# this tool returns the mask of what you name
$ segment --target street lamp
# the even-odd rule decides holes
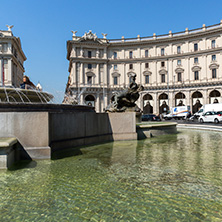
[[[173,84],[174,88],[173,93],[174,103],[176,107],[176,103],[175,92],[175,81],[176,75],[173,75]]]

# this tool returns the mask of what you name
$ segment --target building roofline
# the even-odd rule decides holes
[[[115,45],[142,44],[152,43],[156,43],[164,41],[168,41],[177,40],[182,38],[186,39],[192,37],[193,37],[210,34],[214,32],[221,31],[222,29],[222,21],[221,19],[220,23],[212,25],[206,26],[204,23],[202,27],[189,30],[187,27],[184,31],[176,32],[168,31],[170,32],[166,34],[156,35],[155,33],[151,36],[140,37],[140,35],[139,35],[135,38],[136,37],[130,38],[125,38],[123,35],[121,39],[107,39],[107,43],[104,45],[109,46]],[[80,43],[77,40],[81,38],[80,36],[76,36],[76,40],[70,40],[66,41],[68,46],[68,43]],[[81,43],[84,44],[84,42]]]

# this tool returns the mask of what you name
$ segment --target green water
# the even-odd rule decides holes
[[[32,162],[9,171],[0,171],[0,221],[109,221],[218,221],[222,221],[222,134],[214,132],[194,131],[181,130],[180,134],[164,136],[140,141],[127,141],[102,144],[81,149],[82,155],[66,157],[62,159]]]

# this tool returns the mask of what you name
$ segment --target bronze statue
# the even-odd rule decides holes
[[[141,109],[134,103],[138,100],[139,96],[139,92],[141,92],[144,88],[142,85],[138,84],[135,82],[136,76],[136,74],[134,74],[130,77],[132,77],[132,80],[128,88],[126,89],[114,96],[114,101],[109,105],[107,107],[105,111],[108,112],[123,112],[127,111],[136,112],[141,112]]]

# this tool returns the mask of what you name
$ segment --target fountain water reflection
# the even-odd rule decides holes
[[[221,133],[198,131],[188,131],[184,130],[175,135],[168,135],[140,141],[124,141],[91,146],[81,149],[82,155],[68,157],[51,161],[37,161],[37,167],[4,172],[0,172],[0,182],[1,186],[0,193],[0,221],[32,221],[36,220],[61,221],[146,221],[222,221],[222,151],[221,146],[222,140]],[[75,151],[70,150],[70,154],[75,153]]]

